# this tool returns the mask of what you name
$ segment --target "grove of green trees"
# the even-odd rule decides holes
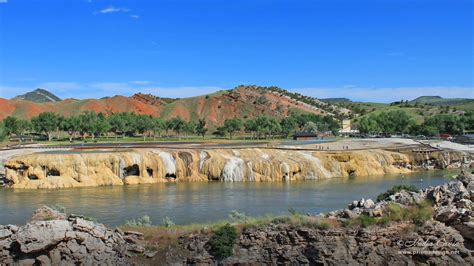
[[[85,111],[79,115],[67,117],[62,116],[52,112],[44,112],[29,120],[24,120],[11,116],[4,119],[0,125],[0,140],[6,137],[20,137],[30,136],[42,137],[50,141],[54,138],[61,139],[61,134],[68,136],[69,142],[79,138],[85,140],[89,138],[94,141],[96,137],[109,136],[114,136],[116,140],[129,136],[142,136],[144,141],[148,138],[165,137],[186,137],[190,135],[205,137],[209,130],[204,119],[200,119],[196,121],[186,121],[179,117],[172,118],[167,120],[147,115],[140,115],[133,113],[114,113],[108,116],[90,111]],[[221,137],[227,136],[232,139],[236,134],[244,131],[251,134],[252,138],[264,139],[278,137],[288,137],[297,130],[306,130],[310,124],[312,131],[331,131],[335,134],[339,128],[339,122],[331,117],[325,117],[313,114],[292,113],[291,116],[281,119],[265,116],[260,116],[253,119],[243,119],[235,118],[225,120],[222,126],[216,128],[212,134]]]
[[[428,117],[420,124],[416,122],[412,115],[402,110],[392,110],[394,111],[381,112],[377,114],[372,114],[362,117],[359,122],[359,130],[363,133],[367,133],[374,134],[378,133],[401,134],[423,135],[430,136],[435,136],[441,134],[449,134],[456,135],[464,133],[467,130],[474,130],[474,111],[467,112],[462,115],[440,114]]]

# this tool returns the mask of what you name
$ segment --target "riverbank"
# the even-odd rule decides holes
[[[414,192],[409,187],[383,194],[378,201],[367,199],[353,201],[344,209],[314,216],[292,212],[291,216],[269,217],[256,219],[234,212],[229,225],[218,224],[198,226],[174,226],[171,222],[162,227],[151,227],[146,224],[146,219],[120,229],[111,230],[100,224],[76,215],[65,215],[48,208],[36,212],[31,222],[23,226],[1,226],[0,232],[2,256],[0,261],[5,263],[22,262],[29,264],[45,262],[98,263],[128,264],[135,263],[147,265],[166,264],[212,263],[233,264],[267,264],[286,263],[309,264],[373,264],[400,263],[405,264],[468,265],[474,263],[474,177],[466,168],[456,179],[446,184]]]

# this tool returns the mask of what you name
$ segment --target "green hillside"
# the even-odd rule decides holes
[[[468,103],[474,104],[474,99],[462,98],[443,98],[439,96],[421,96],[409,102],[412,103],[425,104],[441,106],[450,105],[455,105],[470,104]]]

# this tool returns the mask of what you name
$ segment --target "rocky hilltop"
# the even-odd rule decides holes
[[[62,101],[61,100],[61,99],[52,93],[46,90],[39,88],[35,90],[22,95],[15,96],[12,100],[22,100],[29,101],[37,103],[56,102]]]
[[[455,180],[443,185],[412,192],[404,190],[387,194],[377,202],[363,199],[351,202],[346,209],[315,216],[309,214],[275,218],[269,222],[252,225],[243,223],[234,225],[241,228],[235,235],[236,239],[230,246],[231,253],[226,258],[217,255],[210,241],[216,233],[206,228],[184,234],[175,240],[178,233],[171,228],[166,231],[175,237],[169,237],[167,242],[154,242],[153,233],[148,240],[140,232],[132,231],[112,230],[101,224],[76,215],[67,215],[47,207],[37,210],[30,222],[22,226],[10,225],[0,226],[0,264],[38,265],[76,264],[85,265],[126,265],[130,264],[151,265],[216,264],[223,265],[289,264],[320,265],[388,265],[474,265],[474,177],[466,168]],[[137,228],[138,231],[153,232],[150,228]],[[331,221],[325,227],[321,221]],[[297,218],[299,223],[291,222]]]
[[[407,173],[417,169],[449,168],[458,167],[465,158],[464,152],[442,151],[426,154],[418,154],[389,151],[378,149],[371,150],[335,152],[262,148],[242,148],[240,149],[149,149],[119,150],[64,151],[37,153],[13,157],[5,163],[6,175],[6,183],[12,188],[57,188],[171,182],[207,181],[216,180],[231,182],[260,181],[283,181],[321,179],[337,177],[362,176]]]

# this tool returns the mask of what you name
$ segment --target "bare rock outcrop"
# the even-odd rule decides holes
[[[87,220],[83,217],[72,215],[67,216],[48,207],[43,207],[36,211],[32,221],[23,226],[7,225],[0,225],[0,263],[10,264],[31,265],[35,264],[42,265],[76,264],[89,265],[107,264],[112,265],[125,265],[127,256],[145,249],[135,244],[131,244],[125,239],[137,237],[124,234],[119,229],[111,230],[102,224]],[[52,214],[56,216],[41,216],[46,219],[41,219],[39,214]]]

